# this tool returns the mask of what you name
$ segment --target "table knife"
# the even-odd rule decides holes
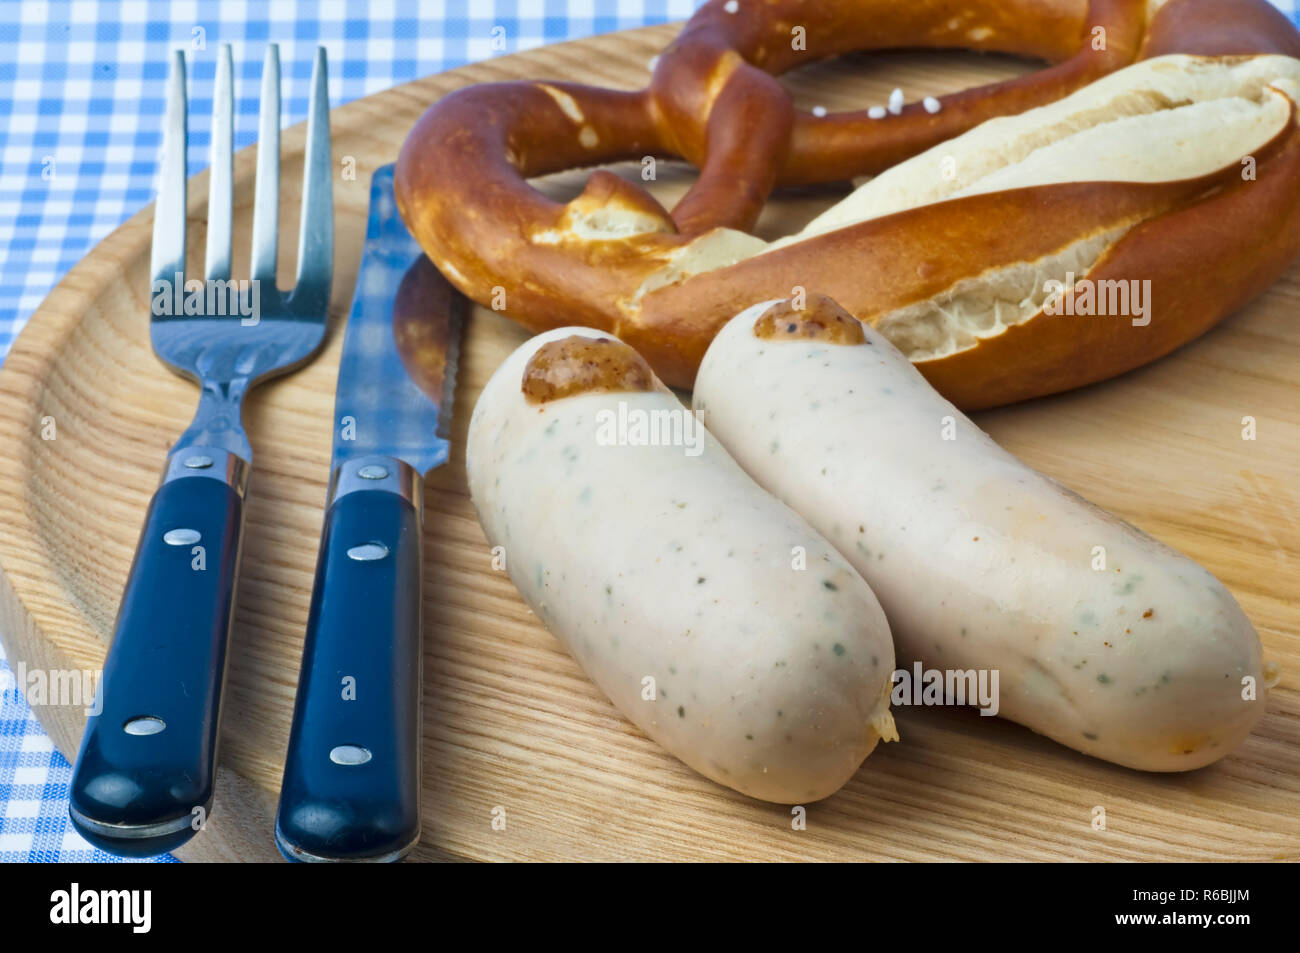
[[[347,323],[336,391],[331,477],[276,825],[277,847],[293,861],[397,861],[420,837],[422,483],[426,474],[449,460],[448,431],[465,302],[429,262],[400,219],[393,193],[393,166],[377,169],[371,184],[369,220],[352,309]]]

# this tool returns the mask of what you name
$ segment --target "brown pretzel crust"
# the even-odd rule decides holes
[[[1139,53],[1139,58],[1148,58],[1173,53],[1208,56],[1275,54],[1300,57],[1300,37],[1291,21],[1269,2],[1246,3],[1221,0],[1179,0],[1157,9]]]
[[[1111,247],[1085,277],[1096,285],[1108,280],[1150,280],[1151,299],[1158,302],[1159,314],[1173,320],[1153,320],[1149,326],[1134,329],[1128,317],[1038,315],[973,348],[939,360],[917,362],[916,366],[939,391],[962,408],[981,409],[1098,382],[1153,361],[1190,341],[1264,291],[1300,252],[1300,132],[1292,117],[1286,133],[1272,144],[1268,157],[1260,160],[1258,180],[1246,182],[1236,175],[1225,188],[1212,191],[1195,202],[1139,224]],[[1219,267],[1207,266],[1218,258]]]
[[[865,321],[886,305],[921,299],[948,279],[1053,250],[1111,224],[1138,224],[1097,267],[1133,266],[1134,248],[1156,258],[1149,242],[1193,228],[1181,214],[1212,200],[1220,213],[1244,222],[1242,209],[1295,231],[1291,207],[1260,204],[1263,180],[1281,194],[1282,157],[1273,155],[1250,188],[1224,186],[1208,200],[1204,181],[1148,185],[1085,182],[948,201],[871,221],[646,291],[642,286],[672,263],[674,255],[717,228],[749,229],[775,185],[822,182],[878,171],[991,118],[1053,101],[1140,57],[1176,52],[1208,55],[1270,53],[1300,56],[1300,34],[1264,0],[1168,0],[1147,25],[1145,0],[913,0],[905,5],[888,0],[769,0],[757,14],[749,0],[738,17],[717,0],[701,8],[660,57],[648,89],[625,93],[567,83],[517,82],[471,86],[444,97],[420,119],[401,150],[396,179],[399,207],[422,246],[461,292],[485,304],[504,289],[509,315],[533,331],[578,323],[611,332],[639,349],[664,381],[689,388],[704,351],[721,322],[754,301],[789,295],[792,284],[830,295]],[[1245,262],[1221,255],[1231,233],[1209,231],[1193,255],[1234,273],[1214,284],[1194,312],[1138,343],[1133,335],[1093,360],[1048,359],[1084,348],[1084,339],[1058,322],[1035,320],[948,358],[918,364],[961,407],[991,406],[1110,376],[1164,353],[1193,337],[1276,277],[1294,252],[1260,241],[1259,256]],[[894,47],[969,47],[1040,57],[1056,64],[1035,74],[943,97],[937,114],[914,103],[884,123],[861,112],[819,117],[797,111],[774,76],[792,66],[854,50]],[[699,179],[670,214],[642,188],[605,171],[594,172],[577,200],[558,204],[529,187],[526,177],[649,156],[681,156],[700,167]],[[806,30],[806,51],[790,45],[794,27]],[[1138,259],[1137,270],[1152,278],[1159,264]],[[1104,49],[1093,49],[1097,26],[1104,29]],[[939,236],[956,239],[937,256]]]

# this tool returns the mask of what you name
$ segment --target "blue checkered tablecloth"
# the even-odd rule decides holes
[[[216,53],[221,43],[232,43],[236,85],[235,148],[255,142],[262,56],[268,41],[280,44],[283,124],[292,125],[306,119],[312,58],[318,44],[329,50],[331,104],[336,105],[430,74],[494,56],[579,37],[687,18],[698,4],[695,0],[381,0],[311,3],[196,0],[1,0],[0,5],[0,357],[56,282],[102,238],[152,199],[170,49],[189,50],[190,128],[188,165],[192,175],[206,165]],[[0,862],[117,860],[91,847],[67,823],[67,791],[72,768],[47,738],[0,653]]]
[[[257,120],[256,83],[266,42],[280,43],[284,125],[305,119],[312,57],[319,43],[329,50],[331,103],[337,105],[418,77],[497,55],[582,36],[686,18],[699,0],[379,0],[303,3],[238,0],[0,0],[0,358],[52,286],[100,239],[152,199],[169,50],[190,49],[190,172],[205,166],[216,48],[227,41],[233,45],[237,94],[235,125],[236,149],[254,142]],[[66,823],[70,764],[54,749],[16,685],[14,674],[0,656],[0,861],[116,860],[85,843]],[[1297,0],[1274,0],[1298,24]],[[504,51],[494,48],[496,36],[504,38]]]

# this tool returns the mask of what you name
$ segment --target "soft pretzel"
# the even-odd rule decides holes
[[[1300,34],[1265,0],[944,0],[827,2],[716,0],[701,8],[659,58],[648,88],[630,93],[553,81],[473,85],[442,98],[416,123],[399,156],[395,189],[406,222],[435,263],[463,293],[487,305],[504,293],[508,314],[534,332],[575,323],[612,332],[642,353],[663,381],[688,388],[712,336],[747,303],[809,291],[825,293],[890,337],[949,399],[966,409],[1001,404],[1100,380],[1154,359],[1191,339],[1268,286],[1300,250],[1300,139],[1292,102],[1300,97]],[[897,108],[881,119],[866,111],[824,116],[797,111],[774,76],[797,65],[862,48],[963,47],[1040,57],[1055,65],[1027,76]],[[699,178],[670,214],[640,186],[599,169],[571,203],[552,202],[527,184],[528,177],[647,156],[681,156],[700,168]],[[769,244],[747,234],[774,186],[837,180],[885,171],[795,237]],[[1146,315],[1081,316],[1088,283],[1123,281],[1148,289]]]

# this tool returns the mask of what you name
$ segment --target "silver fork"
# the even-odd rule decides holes
[[[156,355],[172,370],[198,383],[202,391],[194,420],[171,451],[147,514],[123,596],[94,711],[88,720],[70,788],[70,814],[75,827],[91,842],[119,855],[147,856],[175,848],[201,829],[212,808],[222,693],[239,560],[244,496],[252,454],[241,420],[243,396],[258,382],[301,366],[317,352],[325,333],[333,263],[333,218],[326,55],[322,47],[316,52],[310,101],[296,285],[287,293],[276,288],[280,102],[278,48],[267,49],[263,73],[250,280],[242,285],[231,282],[232,185],[232,65],[229,45],[221,48],[217,71],[212,135],[206,282],[184,285],[186,230],[186,102],[184,54],[177,51],[172,62],[151,257],[151,341]]]

